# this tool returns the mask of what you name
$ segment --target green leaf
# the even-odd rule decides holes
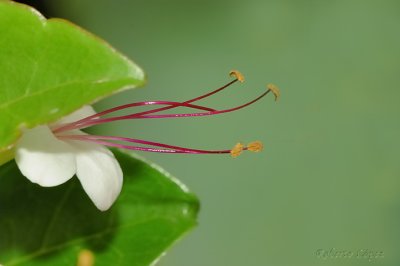
[[[0,126],[0,150],[10,147],[17,140],[21,129],[51,122],[60,118],[83,106],[117,91],[142,85],[145,80],[144,74],[140,68],[116,51],[105,42],[67,21],[59,19],[51,19],[47,20],[35,10],[28,6],[6,1],[0,1]]]
[[[10,149],[0,152],[0,166],[12,159],[14,158],[14,149]]]
[[[198,208],[198,201],[194,195],[158,167],[119,151],[114,152],[124,172],[124,184],[122,192],[114,206],[107,212],[98,211],[82,189],[78,179],[74,178],[61,186],[50,188],[44,188],[32,183],[20,174],[14,161],[5,164],[0,170],[0,264],[5,266],[18,265],[76,265],[77,256],[82,249],[88,249],[95,253],[96,265],[148,265],[155,261],[165,250],[184,233],[195,225]]]

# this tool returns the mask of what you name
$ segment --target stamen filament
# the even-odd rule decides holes
[[[270,90],[268,90],[261,95],[255,99],[244,104],[233,108],[223,110],[219,110],[207,112],[199,113],[175,114],[155,115],[146,115],[142,116],[130,115],[119,117],[118,120],[130,119],[161,118],[173,118],[188,117],[207,116],[221,114],[230,112],[238,110],[248,106],[256,102],[262,98],[270,92]],[[92,125],[97,124],[97,122],[102,123],[110,122],[116,120],[100,119],[97,121],[93,121],[93,123],[90,122],[87,124]]]
[[[228,87],[234,83],[238,81],[238,79],[235,79],[230,82],[219,88],[211,92],[200,96],[183,102],[178,104],[184,104],[181,106],[185,106],[185,104],[189,104],[193,102],[198,101],[202,99],[210,96]],[[142,115],[159,112],[171,109],[182,105],[172,105],[170,106],[164,107],[146,111],[141,112],[134,114],[139,116]],[[104,114],[108,114],[110,109],[99,113],[102,117]]]
[[[76,129],[80,129],[82,128],[110,122],[131,119],[142,119],[149,118],[147,119],[162,118],[172,118],[191,117],[208,116],[226,113],[238,110],[250,105],[256,102],[268,94],[272,90],[268,90],[253,100],[248,102],[244,104],[233,108],[222,110],[218,110],[200,113],[173,114],[155,115],[142,115],[134,114],[109,118],[101,118],[85,122],[84,124],[78,125],[72,127],[68,127],[68,129],[62,129],[63,131],[67,130]],[[60,130],[58,128],[58,133]],[[180,103],[183,104],[185,103]]]
[[[85,141],[94,142],[102,145],[120,148],[124,149],[146,151],[152,152],[173,153],[179,153],[202,154],[219,154],[230,153],[232,150],[207,150],[195,149],[187,148],[160,143],[149,141],[144,140],[121,137],[107,136],[85,135],[60,135],[56,137],[61,139],[65,139]],[[119,141],[123,141],[131,143],[135,143],[158,147],[165,148],[167,149],[158,149],[154,148],[144,147],[114,143],[106,140]]]
[[[139,116],[163,111],[178,107],[187,107],[205,110],[214,111],[214,109],[195,105],[190,105],[190,103],[201,100],[202,99],[208,97],[221,91],[238,81],[243,82],[243,75],[237,71],[233,71],[229,74],[235,73],[235,79],[229,82],[223,86],[213,91],[192,99],[188,100],[184,102],[156,101],[142,102],[128,104],[112,108],[87,117],[69,124],[63,125],[53,130],[55,132],[59,132],[74,129],[78,129],[87,127],[86,122],[96,119],[107,114],[128,108],[133,107],[146,105],[159,104],[163,104],[160,102],[164,102],[169,106],[158,108],[151,110],[141,112],[134,114]]]
[[[108,110],[89,116],[85,118],[72,123],[65,124],[60,126],[53,130],[55,133],[74,129],[86,127],[84,126],[86,121],[98,121],[100,116],[102,116],[108,113],[117,111],[132,107],[142,106],[147,105],[168,105],[173,106],[170,108],[180,107],[184,107],[208,111],[215,111],[215,109],[202,106],[185,103],[176,102],[170,101],[147,101],[141,102],[132,103],[112,108]]]

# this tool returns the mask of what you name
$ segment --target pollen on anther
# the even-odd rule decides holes
[[[236,78],[238,81],[243,83],[245,79],[243,75],[239,71],[235,70],[233,70],[228,74],[232,77]]]
[[[268,84],[267,87],[267,89],[271,91],[274,95],[275,97],[275,101],[277,101],[280,96],[280,91],[278,87],[276,85],[272,84]]]
[[[263,145],[261,141],[256,141],[249,143],[247,146],[247,150],[254,152],[258,152],[262,151],[263,147]]]
[[[237,143],[232,149],[230,152],[231,156],[234,158],[235,158],[240,155],[244,148],[244,145],[241,143]]]

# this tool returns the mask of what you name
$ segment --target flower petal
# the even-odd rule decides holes
[[[92,107],[92,106],[87,105],[64,117],[54,123],[51,124],[52,129],[53,128],[60,125],[70,123],[75,122],[86,117],[96,114],[95,110]]]
[[[33,182],[45,187],[50,187],[59,185],[70,179],[76,173],[76,161],[73,153],[74,151],[68,144],[56,138],[47,126],[39,126],[32,129],[26,130],[16,145],[16,150],[15,159],[18,166],[23,175]]]
[[[122,171],[118,162],[111,151],[99,144],[77,141],[68,141],[76,150],[77,175],[84,189],[97,208],[103,211],[109,209],[116,199],[120,192],[122,187],[123,175]]]

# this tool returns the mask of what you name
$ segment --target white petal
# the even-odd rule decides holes
[[[120,192],[122,187],[123,176],[122,171],[118,162],[112,153],[107,149],[101,145],[93,143],[74,141],[68,141],[76,150],[77,175],[84,189],[97,208],[103,211],[109,209],[116,199]]]
[[[55,128],[54,127],[59,125],[68,123],[75,122],[86,117],[96,114],[95,110],[90,106],[83,106],[83,107],[72,113],[62,118],[56,122],[51,125],[51,127]]]
[[[50,187],[59,185],[70,179],[76,173],[76,163],[73,149],[66,143],[56,138],[47,126],[39,126],[32,129],[26,130],[16,145],[16,152],[15,159],[18,166],[23,175],[27,177],[32,182],[45,187]]]

